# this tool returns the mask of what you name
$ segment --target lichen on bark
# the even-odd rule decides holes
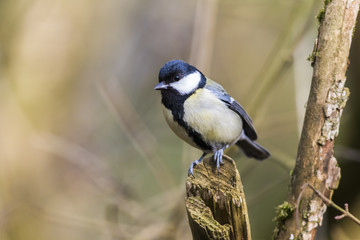
[[[335,80],[329,91],[324,108],[325,120],[321,131],[321,135],[318,141],[319,144],[324,146],[327,141],[333,140],[337,137],[339,133],[340,121],[344,107],[345,107],[346,103],[349,98],[350,92],[348,88],[344,87],[344,82],[345,84],[346,79],[342,80]]]

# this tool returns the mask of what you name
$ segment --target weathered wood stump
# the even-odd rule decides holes
[[[207,158],[200,164],[194,167],[194,176],[189,176],[186,181],[186,207],[190,226],[194,240],[217,239],[251,239],[250,227],[245,198],[242,184],[239,173],[236,167],[234,160],[224,155],[223,159],[224,163],[220,168],[218,172],[213,158]]]

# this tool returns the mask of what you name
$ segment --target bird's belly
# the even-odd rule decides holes
[[[186,100],[184,104],[184,121],[196,131],[200,133],[204,141],[210,143],[214,146],[229,145],[233,144],[237,140],[241,133],[242,129],[242,120],[239,115],[227,107],[225,103],[212,94],[208,90],[204,90],[195,93]]]

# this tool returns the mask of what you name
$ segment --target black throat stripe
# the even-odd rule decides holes
[[[184,128],[190,138],[192,138],[198,147],[204,151],[208,150],[212,150],[212,148],[209,144],[204,141],[200,133],[199,133],[192,128],[183,120],[184,114],[184,103],[186,99],[190,96],[190,94],[186,95],[180,95],[176,92],[171,91],[167,90],[168,91],[161,91],[163,105],[172,112],[173,118],[178,124]]]

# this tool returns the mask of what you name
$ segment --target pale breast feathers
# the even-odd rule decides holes
[[[195,130],[200,133],[206,142],[214,142],[231,144],[240,136],[242,129],[242,121],[239,115],[228,107],[224,102],[220,100],[209,90],[205,88],[197,90],[194,94],[187,99],[184,104],[184,121]]]

